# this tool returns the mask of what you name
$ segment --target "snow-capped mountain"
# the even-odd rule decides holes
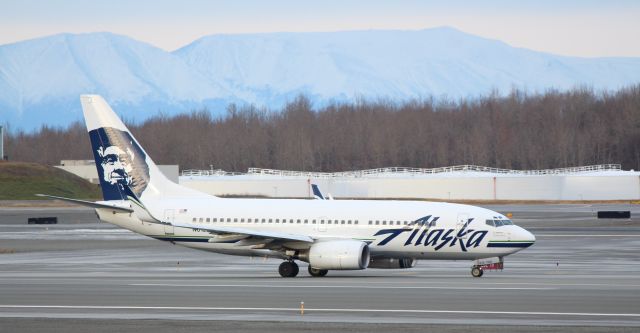
[[[125,106],[117,111],[125,112],[125,118],[132,119],[155,113],[159,110],[178,110],[199,105],[203,100],[230,99],[230,93],[213,78],[209,79],[185,63],[177,56],[147,44],[109,33],[78,34],[63,34],[0,46],[0,115],[14,125],[25,128],[33,128],[42,124],[61,125],[81,118],[79,102],[79,95],[85,93],[99,93],[116,105]]]
[[[512,47],[502,42],[478,37],[450,28],[436,28],[417,31],[357,31],[322,33],[287,33],[216,35],[204,37],[174,52],[168,52],[127,37],[108,33],[63,34],[0,46],[0,122],[28,129],[44,124],[61,125],[81,118],[78,95],[84,93],[100,93],[128,119],[140,120],[159,111],[170,114],[207,106],[213,112],[221,112],[229,102],[250,103],[276,108],[300,93],[306,94],[318,105],[331,100],[349,100],[357,97],[374,98],[382,97],[397,100],[428,97],[473,98],[496,90],[505,94],[515,87],[536,93],[552,88],[563,90],[581,86],[612,90],[640,82],[640,58],[581,58],[560,56]]]

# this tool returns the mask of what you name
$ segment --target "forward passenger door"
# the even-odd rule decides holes
[[[166,209],[164,212],[164,217],[163,222],[167,222],[171,224],[166,224],[164,225],[164,229],[165,235],[173,235],[174,233],[174,227],[172,224],[174,222],[175,218],[175,210],[173,209]]]

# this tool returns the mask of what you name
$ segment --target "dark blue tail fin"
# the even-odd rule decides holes
[[[325,198],[322,194],[319,188],[316,184],[311,184],[313,193],[315,198],[321,200],[325,200]]]

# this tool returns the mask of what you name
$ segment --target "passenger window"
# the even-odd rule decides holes
[[[348,224],[352,224],[352,220],[348,220]]]
[[[209,223],[210,222],[210,218],[206,218],[206,222]]]
[[[306,218],[304,221],[304,224],[308,224],[308,220]]]
[[[195,222],[197,221],[197,219],[195,216],[192,221]]]
[[[267,222],[266,221],[263,217],[262,222],[263,223]]]
[[[379,225],[379,221],[377,219],[375,222],[375,225]]]
[[[368,223],[370,225],[374,224],[373,223],[373,221],[369,220]]]
[[[270,220],[269,218],[268,223],[272,223],[273,222],[271,218]]]
[[[324,224],[325,223],[323,219],[322,221],[321,219],[320,224]]]
[[[328,220],[327,223],[328,224],[332,224],[332,220]]]
[[[227,218],[227,223],[230,223],[231,222],[231,218]]]
[[[386,225],[386,221],[382,221],[382,225]]]
[[[277,219],[276,218],[275,223],[280,223],[280,221],[281,220]]]
[[[355,224],[357,225],[358,224],[358,220],[355,220],[354,223]]]
[[[199,218],[199,222],[203,223],[201,222],[203,222],[203,218]]]
[[[298,218],[297,223],[298,224],[302,223],[301,222]]]
[[[244,218],[241,218],[240,222],[243,223],[244,223]]]
[[[341,220],[341,224],[345,224],[345,220]]]
[[[316,219],[312,220],[312,224],[316,224],[316,220],[314,220]]]

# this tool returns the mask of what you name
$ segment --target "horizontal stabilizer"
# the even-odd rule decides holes
[[[308,236],[304,235],[293,234],[277,232],[263,231],[251,230],[242,228],[214,226],[207,226],[189,223],[172,222],[171,224],[176,227],[180,227],[189,228],[195,230],[201,230],[219,234],[240,234],[254,237],[294,241],[313,243],[314,239]]]
[[[132,213],[133,209],[126,207],[119,206],[103,203],[74,199],[42,194],[34,194],[40,197],[45,197],[60,200],[72,203],[79,205],[95,208],[111,209],[116,210],[121,212]]]

